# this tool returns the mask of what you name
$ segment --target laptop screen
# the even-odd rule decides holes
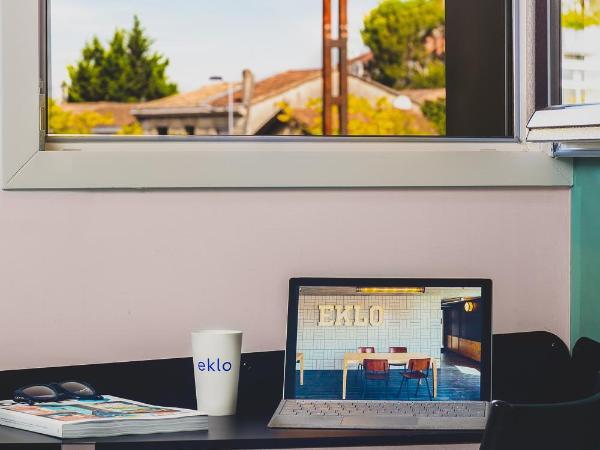
[[[442,280],[418,283],[399,280],[393,285],[388,279],[379,286],[373,281],[353,284],[346,282],[335,283],[331,280],[321,286],[316,279],[306,279],[304,283],[299,283],[293,288],[294,308],[290,313],[295,315],[294,339],[289,339],[288,344],[295,341],[295,351],[288,348],[288,366],[293,365],[293,370],[286,371],[286,397],[302,399],[391,400],[414,401],[426,400],[451,401],[471,401],[489,400],[489,366],[490,324],[489,294],[480,283],[457,286],[456,279],[446,285],[441,285]]]

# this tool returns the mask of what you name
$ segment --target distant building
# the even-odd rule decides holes
[[[111,125],[99,125],[92,130],[92,134],[115,135],[126,126],[139,122],[145,135],[227,135],[229,131],[229,88],[233,93],[233,131],[235,135],[286,135],[302,133],[301,128],[307,128],[317,120],[318,111],[307,107],[309,101],[322,98],[322,73],[320,69],[292,70],[271,76],[257,82],[249,69],[243,72],[242,80],[231,84],[220,82],[205,85],[196,90],[138,104],[110,102],[60,103],[61,109],[75,113],[94,112],[113,117]],[[372,52],[368,52],[349,61],[349,90],[351,95],[366,99],[373,105],[382,98],[398,108],[406,110],[416,115],[423,128],[429,130],[432,125],[422,116],[421,107],[425,101],[445,98],[446,89],[411,89],[399,91],[371,80],[368,76],[368,66],[373,60]],[[285,105],[294,111],[294,121],[283,122],[279,119]],[[338,89],[334,78],[334,92]]]
[[[445,31],[443,28],[439,28],[432,31],[430,35],[425,38],[425,48],[428,53],[434,55],[438,57],[442,57],[446,52],[446,42]]]
[[[278,74],[254,83],[247,80],[251,75],[246,70],[246,78],[240,83],[235,83],[233,87],[234,135],[282,135],[296,133],[278,120],[284,104],[298,111],[302,115],[309,101],[322,97],[322,75],[320,69],[312,70],[293,70]],[[228,86],[225,82],[201,87],[195,91],[176,95],[138,105],[130,112],[141,123],[145,134],[156,135],[222,135],[228,133]],[[400,92],[366,78],[360,67],[371,58],[368,54],[350,61],[349,91],[352,95],[368,99],[372,104],[384,96],[391,104],[401,95],[407,96],[413,103],[414,114],[421,114],[419,104],[426,98],[439,98],[445,96],[445,89],[425,90],[414,90]]]
[[[348,61],[349,67],[349,73],[360,78],[370,79],[368,71],[368,66],[374,59],[373,53],[369,51],[356,57],[351,59]]]
[[[562,71],[562,89],[563,103],[568,104],[595,103],[600,102],[600,48],[598,44],[600,40],[600,26],[592,26],[580,31],[563,27],[563,37],[562,46],[563,50]]]

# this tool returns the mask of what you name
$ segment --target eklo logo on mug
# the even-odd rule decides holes
[[[227,372],[231,371],[232,367],[232,363],[230,361],[226,361],[222,363],[221,362],[220,358],[211,360],[211,358],[207,358],[206,362],[200,360],[197,364],[197,367],[200,372]]]

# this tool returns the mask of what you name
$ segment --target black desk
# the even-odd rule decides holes
[[[0,426],[0,450],[26,449],[37,450],[53,449],[94,450],[202,450],[297,448],[371,446],[397,446],[423,444],[475,444],[464,448],[477,448],[482,436],[480,432],[395,431],[321,430],[272,430],[267,428],[268,418],[253,418],[226,417],[209,419],[209,431],[132,436],[109,438],[78,440],[63,440]]]
[[[0,426],[0,450],[39,450],[63,448],[73,450],[113,449],[124,450],[148,449],[177,450],[286,448],[372,446],[395,446],[427,444],[439,445],[435,449],[450,448],[440,444],[459,444],[458,449],[477,449],[482,436],[479,432],[393,431],[313,430],[270,430],[265,426],[281,398],[283,382],[284,351],[242,354],[238,408],[238,417],[209,419],[209,432],[132,436],[86,441],[66,441]],[[152,404],[194,409],[196,405],[192,359],[188,358],[9,371],[0,372],[0,399],[11,398],[15,387],[31,384],[71,379],[88,381],[101,392]],[[517,403],[559,401],[564,395],[557,396],[557,387],[570,386],[561,370],[569,367],[570,356],[567,347],[555,336],[541,332],[494,336],[494,397]],[[512,370],[516,366],[530,370],[525,377],[521,371]]]

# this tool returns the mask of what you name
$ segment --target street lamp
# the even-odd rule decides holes
[[[233,107],[234,103],[233,88],[233,82],[226,82],[228,86],[228,134],[233,136],[234,132],[234,112]],[[223,76],[212,76],[208,79],[211,81],[216,81],[225,82]]]

